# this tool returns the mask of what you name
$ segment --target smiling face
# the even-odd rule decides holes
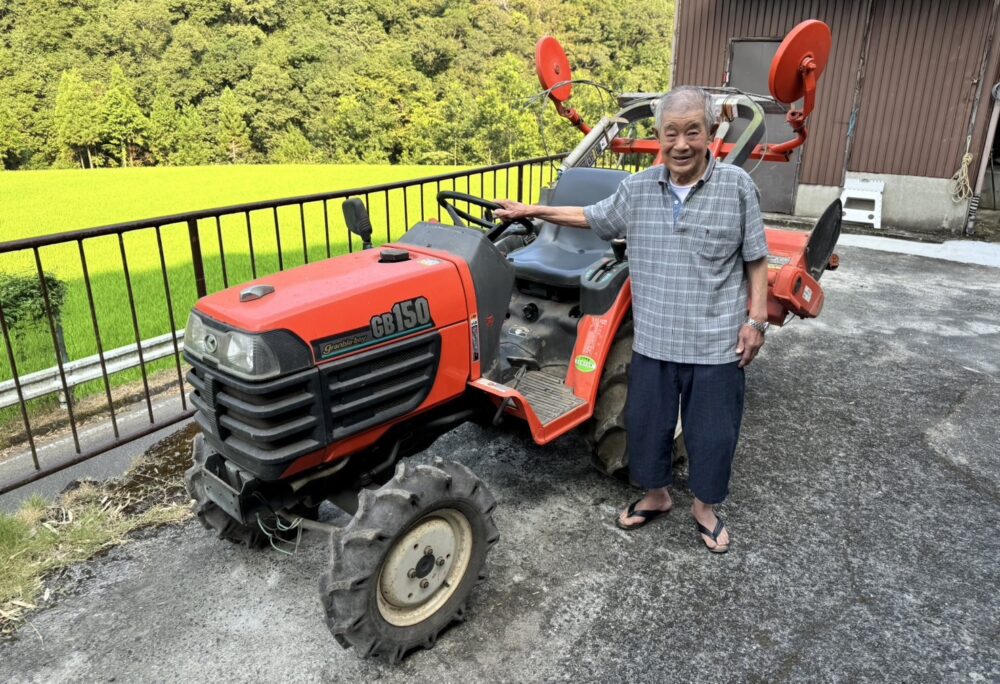
[[[672,180],[679,185],[690,185],[699,179],[708,165],[707,152],[711,134],[706,125],[704,108],[696,107],[679,110],[675,112],[664,112],[662,125],[657,132],[663,160],[671,175]]]

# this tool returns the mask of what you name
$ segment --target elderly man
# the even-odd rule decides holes
[[[655,126],[664,166],[656,166],[627,178],[612,197],[588,207],[552,207],[504,201],[495,215],[506,220],[530,216],[565,226],[589,228],[604,239],[625,237],[628,243],[635,334],[626,410],[630,471],[633,481],[646,490],[645,495],[622,511],[615,523],[624,530],[636,529],[671,511],[672,446],[679,406],[689,458],[689,485],[694,497],[692,513],[705,546],[716,554],[729,550],[729,533],[713,507],[725,500],[742,417],[744,398],[744,370],[762,347],[766,330],[767,250],[756,185],[742,168],[716,162],[708,150],[716,125],[711,98],[700,88],[678,86],[661,99],[655,109]]]

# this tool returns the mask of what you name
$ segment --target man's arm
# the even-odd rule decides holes
[[[591,230],[604,241],[626,236],[629,218],[630,183],[626,180],[618,186],[614,194],[594,204],[585,207],[577,206],[559,206],[527,205],[508,200],[497,200],[503,208],[494,212],[495,216],[503,220],[512,220],[520,218],[539,218],[553,224]]]
[[[745,267],[748,278],[749,312],[750,318],[762,322],[767,320],[767,283],[768,263],[767,258],[763,257],[754,261],[745,263]]]
[[[743,229],[744,233],[741,253],[745,259],[744,266],[748,282],[748,294],[749,316],[754,321],[762,323],[767,321],[767,298],[768,250],[765,231],[759,205],[759,191],[750,176],[743,171],[740,181],[740,207],[743,213]],[[742,325],[738,337],[737,352],[740,356],[740,367],[744,367],[753,361],[764,342],[764,334],[749,325]]]
[[[767,278],[768,264],[767,257],[761,258],[744,264],[748,278],[749,317],[755,321],[762,322],[767,321]],[[740,330],[736,352],[740,355],[740,367],[744,367],[753,361],[764,342],[764,334],[749,325],[743,325]]]
[[[538,218],[555,224],[578,228],[585,228],[589,227],[584,211],[582,207],[554,207],[539,205],[528,205],[508,200],[496,200],[504,209],[494,211],[494,215],[503,220],[511,220],[521,218]]]

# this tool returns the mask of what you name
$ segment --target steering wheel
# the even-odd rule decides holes
[[[457,226],[465,226],[467,222],[486,231],[486,238],[492,242],[496,241],[508,227],[514,223],[519,223],[532,232],[536,229],[529,219],[525,218],[497,221],[493,216],[493,211],[504,208],[499,204],[479,197],[464,193],[452,191],[440,191],[437,195],[437,201],[446,211]],[[485,209],[481,218],[459,208],[453,203],[457,201],[462,201]]]

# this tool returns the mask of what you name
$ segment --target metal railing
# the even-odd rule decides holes
[[[19,434],[7,438],[6,459],[31,456],[31,472],[0,480],[0,495],[192,416],[185,392],[179,329],[197,298],[234,284],[359,248],[337,210],[345,198],[362,198],[376,229],[375,242],[390,242],[419,220],[442,214],[433,199],[440,190],[456,190],[491,198],[508,197],[522,201],[536,201],[542,188],[556,178],[555,163],[564,155],[553,155],[400,182],[211,209],[0,243],[0,272],[33,272],[41,298],[43,325],[26,330],[12,329],[0,299],[0,329],[5,350],[0,359],[0,425]],[[72,434],[73,454],[52,463],[40,463],[38,441],[44,438],[32,422],[61,410],[65,415],[55,422]],[[81,447],[76,406],[84,400],[100,400],[104,439],[90,448]],[[124,409],[122,395],[133,396],[140,381],[148,426],[122,434],[117,415]],[[168,377],[180,407],[157,416],[150,386],[151,376]],[[48,267],[68,282],[69,294],[60,312],[47,287]],[[54,404],[51,394],[65,397],[64,409]],[[62,329],[66,329],[69,353],[63,343]]]
[[[170,356],[183,349],[184,329],[142,341],[140,345],[133,344],[103,352],[103,358],[98,354],[64,363],[62,369],[67,387],[71,389],[91,381],[102,379],[105,373],[110,374],[139,367],[143,362],[147,363]],[[59,367],[55,366],[0,383],[0,408],[15,406],[20,402],[55,394],[62,394],[64,390]],[[65,404],[67,400],[63,398],[60,403]],[[20,395],[17,391],[20,384]]]

